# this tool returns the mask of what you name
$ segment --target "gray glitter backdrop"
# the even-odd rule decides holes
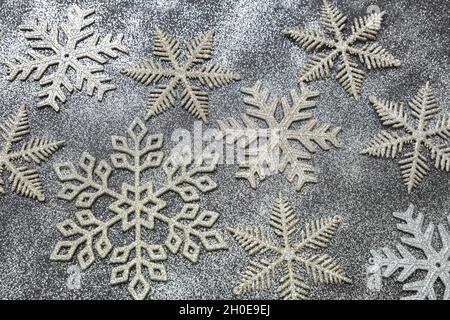
[[[271,206],[280,191],[289,199],[303,226],[310,219],[340,214],[344,220],[326,252],[336,257],[353,281],[352,285],[316,285],[309,281],[312,299],[396,299],[401,296],[401,285],[392,280],[384,280],[381,292],[370,292],[366,287],[369,250],[393,244],[403,235],[394,228],[397,222],[391,212],[405,210],[411,202],[426,215],[426,222],[445,223],[450,203],[450,175],[433,168],[422,184],[409,196],[403,184],[396,161],[371,158],[359,155],[364,146],[382,127],[368,100],[369,95],[405,101],[411,98],[420,86],[430,81],[443,112],[450,112],[450,68],[449,64],[450,20],[448,1],[377,1],[335,1],[350,20],[366,13],[368,6],[375,4],[387,12],[378,39],[381,44],[403,62],[401,68],[367,72],[362,97],[357,101],[347,95],[334,79],[314,83],[312,87],[321,92],[314,114],[318,120],[342,127],[343,148],[317,153],[314,160],[319,182],[296,192],[283,175],[270,176],[257,190],[252,190],[246,181],[234,179],[236,165],[222,165],[212,176],[219,186],[216,190],[203,196],[201,202],[203,208],[221,213],[216,227],[222,229],[230,250],[203,253],[196,265],[179,256],[171,256],[167,262],[168,283],[152,283],[151,299],[233,299],[232,287],[250,259],[226,232],[224,228],[242,225],[267,226]],[[217,120],[232,116],[236,117],[246,109],[238,89],[243,86],[251,86],[259,79],[276,95],[284,95],[297,86],[298,75],[307,58],[306,53],[282,34],[283,27],[301,24],[314,28],[319,22],[320,1],[233,0],[213,1],[150,0],[146,1],[78,1],[80,6],[96,8],[97,18],[95,27],[101,35],[123,33],[130,53],[108,63],[106,69],[119,89],[107,93],[103,103],[87,96],[84,91],[70,95],[58,114],[50,109],[35,109],[39,84],[33,80],[9,82],[2,67],[0,77],[0,120],[15,110],[20,102],[28,105],[32,135],[60,138],[66,141],[65,147],[39,168],[48,201],[42,203],[17,196],[9,191],[0,197],[0,299],[130,299],[125,285],[110,287],[109,280],[111,267],[104,259],[98,258],[94,265],[82,273],[80,290],[71,290],[67,287],[68,269],[75,262],[63,263],[51,262],[48,257],[59,237],[54,224],[72,216],[76,211],[74,204],[56,199],[60,185],[51,165],[65,161],[77,162],[82,152],[88,151],[98,159],[109,159],[111,135],[123,134],[134,117],[144,117],[149,89],[120,74],[123,66],[152,56],[153,31],[157,25],[176,36],[183,45],[200,33],[212,29],[216,31],[214,60],[241,75],[242,80],[210,93],[210,127],[216,127]],[[26,52],[28,45],[18,27],[35,16],[55,27],[65,20],[69,1],[0,0],[0,61]],[[165,132],[166,151],[173,144],[170,140],[172,132],[179,127],[193,131],[194,118],[179,106],[146,122],[151,132]],[[244,298],[277,298],[270,290],[242,296]],[[155,170],[155,180],[160,179],[162,172]]]

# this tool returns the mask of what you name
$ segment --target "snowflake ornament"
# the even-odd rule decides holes
[[[52,261],[70,261],[77,251],[77,260],[82,270],[87,269],[95,260],[95,251],[102,258],[109,257],[109,262],[114,265],[110,279],[110,285],[129,283],[128,290],[134,299],[144,299],[150,292],[150,281],[164,282],[168,280],[165,264],[169,253],[175,254],[181,251],[182,256],[194,263],[198,261],[202,246],[208,251],[223,249],[227,247],[222,237],[217,230],[210,229],[215,223],[219,216],[216,212],[201,210],[198,202],[200,193],[205,193],[215,189],[217,184],[206,174],[215,171],[217,160],[199,157],[192,161],[190,152],[185,152],[178,156],[172,155],[163,161],[164,155],[162,150],[163,134],[148,135],[148,130],[140,119],[136,119],[129,128],[127,132],[128,137],[120,136],[112,136],[113,153],[111,157],[112,167],[104,160],[97,163],[91,155],[84,153],[80,160],[78,172],[72,163],[66,163],[55,167],[58,177],[63,183],[63,187],[59,194],[59,198],[69,201],[76,200],[75,204],[80,210],[75,215],[75,219],[68,219],[56,225],[64,240],[58,242],[51,256]],[[161,212],[168,204],[161,198],[168,193],[179,194],[183,202],[183,208],[178,212],[168,214]],[[112,188],[109,181],[114,171],[122,171],[131,173],[131,183],[124,182],[119,191]],[[143,179],[150,169],[162,167],[165,174],[165,181],[162,187],[156,188],[152,181]],[[92,209],[99,198],[110,198],[109,217],[96,217]],[[112,245],[109,235],[117,230],[115,225],[120,225],[125,244]],[[165,226],[167,233],[164,240],[154,229],[156,224]],[[130,235],[133,241],[126,242]]]
[[[293,240],[293,235],[298,225],[298,220],[288,202],[280,194],[273,207],[269,223],[273,231],[280,239],[280,244],[275,243],[268,234],[257,227],[241,227],[229,230],[237,242],[250,255],[264,254],[276,257],[269,260],[262,258],[257,261],[251,261],[233,290],[235,294],[239,295],[253,291],[269,289],[274,281],[276,271],[281,271],[283,275],[278,282],[279,284],[276,291],[280,298],[291,300],[307,299],[309,295],[309,288],[301,272],[302,268],[306,274],[311,277],[315,283],[337,284],[342,283],[352,283],[344,271],[337,263],[335,259],[326,254],[305,256],[305,252],[309,249],[316,250],[326,248],[336,232],[341,220],[339,216],[318,219],[306,224],[306,228],[300,232],[299,241]]]
[[[284,33],[305,49],[318,51],[322,49],[327,51],[314,54],[307,63],[300,76],[299,82],[307,82],[319,80],[329,77],[336,60],[340,58],[337,68],[336,78],[349,95],[358,98],[362,90],[364,73],[358,66],[358,64],[352,61],[351,56],[355,56],[369,69],[374,69],[400,66],[401,62],[376,42],[368,43],[376,38],[380,29],[384,12],[374,12],[363,17],[355,18],[350,36],[345,37],[343,33],[347,19],[336,7],[324,0],[321,10],[321,21],[325,29],[332,37],[328,37],[315,30],[308,30],[300,26],[285,29]],[[359,43],[366,43],[360,47]]]
[[[450,138],[450,115],[444,115],[433,124],[431,123],[435,116],[439,110],[436,100],[428,82],[424,87],[420,88],[413,100],[408,104],[411,111],[412,116],[416,121],[412,121],[404,110],[404,104],[380,99],[372,96],[370,100],[383,124],[392,128],[401,130],[406,134],[400,135],[395,131],[389,132],[383,130],[369,142],[368,146],[361,153],[367,155],[377,157],[394,158],[402,151],[404,146],[409,144],[412,145],[412,151],[408,152],[404,155],[403,159],[399,161],[402,177],[409,193],[420,184],[429,170],[427,160],[423,154],[423,149],[428,149],[431,155],[431,159],[435,161],[435,168],[449,172],[450,170],[450,145],[447,143]]]
[[[17,112],[8,117],[6,121],[0,125],[1,138],[0,141],[0,194],[5,194],[5,182],[2,178],[2,173],[5,171],[9,173],[8,181],[13,191],[19,195],[40,201],[44,201],[45,197],[39,175],[35,170],[15,164],[16,161],[34,162],[39,164],[45,161],[61,147],[64,142],[56,140],[44,138],[33,138],[19,148],[13,149],[14,145],[22,141],[26,135],[30,133],[28,116],[27,111],[25,106],[21,106]]]
[[[13,81],[18,77],[25,82],[34,71],[34,79],[39,81],[42,88],[38,95],[40,99],[37,107],[51,107],[56,111],[60,111],[60,103],[66,102],[66,94],[63,89],[71,93],[76,89],[81,91],[85,82],[87,89],[87,95],[92,96],[96,90],[97,101],[102,101],[105,93],[117,87],[110,83],[112,79],[104,72],[104,64],[111,58],[117,58],[120,52],[127,53],[127,49],[122,44],[123,35],[119,34],[115,40],[110,33],[103,40],[91,27],[95,21],[94,16],[95,10],[83,10],[75,4],[68,13],[68,21],[61,26],[61,33],[56,29],[50,30],[47,23],[40,23],[35,17],[29,24],[19,27],[24,33],[26,39],[30,41],[32,50],[28,53],[28,57],[17,57],[15,61],[5,62],[9,80]],[[69,75],[73,70],[75,74],[75,84],[71,79]],[[60,40],[63,34],[65,40]]]
[[[262,182],[270,173],[286,173],[288,181],[295,184],[295,190],[300,191],[306,183],[316,183],[317,179],[314,174],[315,168],[308,162],[319,147],[324,150],[329,150],[331,146],[340,147],[338,136],[340,128],[325,124],[318,125],[312,114],[308,109],[315,107],[316,103],[312,98],[318,97],[318,93],[311,90],[301,83],[301,94],[295,90],[291,91],[291,102],[285,96],[281,100],[270,95],[269,90],[263,88],[260,80],[253,87],[240,89],[247,96],[243,102],[252,107],[241,116],[243,125],[233,118],[218,122],[219,127],[227,139],[227,143],[240,145],[244,149],[246,157],[240,164],[240,170],[236,173],[236,177],[248,180],[252,188],[257,188],[257,178]],[[276,115],[280,102],[283,115],[281,121]],[[266,123],[266,127],[262,127],[250,118],[261,120]],[[299,143],[303,148],[296,146],[294,142]],[[304,124],[299,128],[298,123]]]
[[[150,59],[133,66],[123,69],[122,73],[135,80],[147,85],[154,83],[159,85],[150,91],[148,106],[147,119],[163,112],[175,105],[177,95],[181,100],[181,105],[195,117],[206,123],[208,122],[208,93],[195,85],[194,81],[198,81],[202,85],[207,86],[211,89],[222,87],[234,81],[240,80],[240,76],[218,64],[209,63],[195,69],[196,65],[204,63],[212,57],[214,32],[210,31],[200,35],[192,40],[187,47],[184,60],[179,59],[181,52],[177,39],[171,35],[157,28],[154,37],[154,55],[159,57],[164,62],[168,63],[168,68]],[[162,78],[168,79],[167,83],[159,84]],[[181,92],[176,93],[179,87]]]
[[[377,274],[379,278],[391,278],[396,272],[401,271],[395,276],[398,282],[403,283],[403,291],[411,293],[409,296],[402,297],[403,300],[422,300],[426,299],[433,300],[437,300],[438,294],[435,288],[439,282],[444,285],[443,300],[450,300],[450,234],[447,228],[440,224],[438,226],[438,232],[435,232],[435,225],[432,223],[425,227],[423,214],[421,212],[414,217],[414,206],[411,204],[406,212],[399,212],[392,214],[404,223],[397,224],[397,229],[411,236],[408,237],[401,237],[401,243],[396,244],[396,250],[385,247],[379,251],[371,250],[372,257],[370,260],[372,275]],[[409,280],[415,275],[419,275],[418,280]],[[436,246],[435,239],[437,235],[439,244]],[[450,215],[448,221],[450,226]],[[409,246],[413,250],[408,250]]]

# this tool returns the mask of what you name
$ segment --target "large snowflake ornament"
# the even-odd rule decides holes
[[[428,149],[437,169],[450,172],[450,145],[447,143],[450,138],[450,115],[446,114],[432,124],[432,120],[439,111],[436,100],[428,82],[424,87],[420,88],[418,92],[409,104],[412,116],[416,121],[410,119],[404,109],[404,104],[380,99],[373,97],[369,98],[383,124],[397,130],[390,132],[383,130],[369,142],[368,147],[360,153],[376,157],[394,158],[402,151],[404,146],[409,144],[412,145],[412,150],[406,153],[403,158],[399,162],[403,180],[409,192],[419,185],[426,175],[429,170],[426,159],[423,153],[423,149]],[[400,130],[404,131],[403,136],[396,132]]]
[[[426,299],[435,300],[438,296],[437,288],[439,283],[445,287],[442,296],[443,300],[450,300],[450,234],[447,228],[443,224],[439,224],[437,233],[433,222],[424,227],[424,217],[421,212],[414,217],[414,206],[411,204],[407,211],[394,213],[394,217],[400,219],[403,223],[397,224],[397,229],[411,236],[408,237],[401,237],[401,243],[396,244],[396,251],[386,247],[378,251],[371,250],[372,257],[370,261],[372,266],[371,270],[372,276],[377,274],[381,278],[388,278],[394,275],[398,282],[403,283],[403,291],[410,293],[401,299],[416,300],[422,300]],[[450,225],[450,215],[448,221]]]
[[[164,62],[168,62],[168,68],[150,59],[124,69],[122,73],[145,85],[155,83],[159,85],[150,91],[148,106],[147,119],[163,112],[175,105],[177,95],[180,99],[182,106],[194,116],[206,123],[208,119],[208,94],[195,84],[196,81],[207,86],[211,89],[220,87],[240,79],[239,75],[218,64],[210,63],[196,68],[196,65],[203,64],[212,57],[214,32],[210,31],[200,35],[192,40],[187,47],[184,60],[179,58],[181,53],[180,46],[176,38],[161,29],[157,28],[154,35],[154,55],[159,57]],[[168,83],[158,84],[162,78],[167,78]]]
[[[35,18],[30,23],[20,27],[24,32],[26,39],[30,41],[32,50],[28,53],[28,57],[21,56],[12,61],[6,63],[9,80],[13,81],[19,76],[22,81],[26,80],[34,71],[34,79],[39,81],[42,88],[38,95],[40,99],[37,107],[52,107],[55,111],[59,111],[61,103],[66,102],[66,95],[64,89],[71,93],[76,89],[81,91],[85,82],[88,95],[92,96],[96,90],[97,100],[101,101],[105,93],[117,87],[110,83],[112,79],[104,72],[104,64],[111,58],[117,58],[120,52],[126,53],[127,49],[122,44],[123,35],[119,34],[114,40],[111,33],[102,39],[91,27],[95,21],[94,16],[95,10],[83,10],[75,4],[69,12],[67,22],[62,24],[60,33],[57,28],[50,30],[47,23],[41,23]],[[74,72],[75,84],[70,77],[72,70]]]
[[[262,181],[270,174],[277,172],[286,173],[288,181],[295,183],[295,189],[299,192],[306,183],[316,183],[317,179],[314,174],[315,168],[308,162],[319,147],[324,150],[329,150],[331,146],[339,147],[340,143],[338,139],[339,127],[333,127],[328,124],[318,124],[309,110],[317,105],[313,99],[319,94],[311,90],[306,85],[301,85],[301,93],[295,90],[290,91],[291,101],[286,97],[279,99],[270,95],[269,90],[263,88],[259,80],[253,87],[240,89],[247,95],[243,102],[252,107],[246,110],[246,114],[241,115],[242,123],[232,118],[222,121],[218,121],[219,127],[226,137],[229,144],[236,144],[245,151],[245,158],[241,159],[240,170],[236,173],[236,177],[247,179],[253,188],[257,188],[257,179]],[[280,106],[283,114],[280,120],[276,114]],[[264,121],[265,127],[252,119]]]
[[[137,118],[127,131],[128,137],[120,136],[112,136],[112,143],[115,153],[111,156],[112,168],[104,159],[96,164],[96,159],[86,153],[81,156],[78,171],[71,162],[56,166],[57,177],[64,183],[58,197],[69,201],[76,200],[75,205],[81,210],[75,214],[75,218],[63,221],[56,226],[65,239],[58,242],[51,256],[51,260],[60,261],[69,261],[76,255],[79,265],[83,270],[89,267],[95,260],[95,251],[102,258],[109,257],[109,262],[114,265],[110,279],[111,285],[129,283],[128,290],[134,299],[144,299],[150,292],[150,281],[164,282],[168,280],[165,264],[169,253],[175,254],[179,252],[191,262],[197,262],[201,251],[201,245],[208,251],[217,250],[226,248],[226,244],[217,230],[210,229],[218,218],[218,213],[199,209],[199,192],[205,193],[214,189],[218,185],[206,174],[215,170],[217,161],[206,157],[198,157],[193,161],[190,154],[185,152],[178,156],[172,155],[163,161],[164,155],[162,150],[162,134],[149,135],[146,126]],[[179,194],[184,204],[180,212],[162,213],[167,203],[161,198],[168,193]],[[131,183],[123,183],[120,191],[112,188],[109,181],[113,171],[131,172]],[[163,186],[156,188],[153,182],[143,178],[150,170],[162,166],[166,178]],[[92,209],[99,198],[110,198],[109,216],[96,217]],[[115,225],[121,226],[124,244],[112,245],[109,234],[116,230]],[[154,229],[158,226],[164,226],[168,232],[163,237]]]
[[[337,68],[336,78],[345,90],[355,98],[359,96],[363,87],[364,73],[356,63],[352,61],[351,56],[355,56],[369,69],[396,67],[400,66],[401,62],[376,42],[370,43],[366,42],[375,40],[381,27],[384,12],[375,12],[363,17],[355,18],[350,35],[346,38],[343,33],[347,19],[336,7],[324,0],[321,10],[321,21],[325,29],[332,37],[328,37],[315,30],[308,30],[301,26],[285,29],[284,33],[290,37],[306,50],[316,50],[325,49],[325,52],[316,53],[310,58],[300,76],[300,82],[307,82],[319,80],[329,77],[336,60],[340,58]],[[366,43],[362,46],[358,43]]]
[[[275,257],[269,260],[265,258],[251,261],[249,266],[242,274],[241,278],[233,290],[236,295],[263,289],[269,289],[273,284],[276,271],[281,271],[283,275],[278,282],[279,284],[276,291],[280,298],[293,300],[302,299],[307,299],[309,295],[309,288],[302,274],[301,269],[316,283],[334,284],[341,283],[352,283],[334,258],[326,254],[318,255],[307,255],[307,250],[316,250],[326,248],[336,232],[341,220],[339,216],[318,219],[307,223],[305,228],[300,233],[298,242],[293,239],[293,235],[297,230],[298,220],[288,202],[280,194],[278,199],[274,204],[269,223],[276,236],[280,238],[280,243],[274,242],[269,235],[258,227],[241,227],[233,229],[229,229],[236,241],[251,255],[263,254]]]
[[[45,161],[54,153],[59,149],[64,142],[52,139],[44,138],[33,138],[19,148],[14,148],[15,144],[20,143],[30,131],[27,111],[25,106],[21,106],[17,112],[8,117],[4,123],[0,125],[1,138],[0,141],[0,194],[5,194],[5,181],[1,178],[4,171],[9,173],[8,181],[13,191],[20,195],[41,201],[45,201],[45,198],[41,182],[38,174],[34,169],[30,169],[24,166],[16,164],[17,161],[33,162],[39,164]]]

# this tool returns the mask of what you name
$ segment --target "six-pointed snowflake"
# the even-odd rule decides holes
[[[370,261],[372,266],[371,272],[381,277],[388,278],[394,275],[398,271],[402,270],[396,277],[398,282],[404,283],[403,290],[414,294],[401,298],[404,299],[425,300],[423,299],[435,300],[438,296],[435,287],[439,282],[444,285],[443,300],[450,300],[450,233],[443,224],[438,225],[439,242],[436,246],[435,237],[435,225],[431,222],[424,230],[424,217],[422,213],[413,218],[414,206],[410,205],[407,211],[394,213],[394,217],[403,221],[404,223],[397,224],[397,229],[410,235],[410,237],[405,237],[401,238],[401,242],[396,245],[396,252],[387,247],[379,251],[371,250],[372,257]],[[419,275],[421,278],[415,281],[407,281],[415,275]],[[413,251],[409,250],[405,245],[413,249]],[[450,215],[448,221],[450,225]],[[418,253],[422,253],[422,258]]]
[[[164,262],[168,257],[168,253],[177,254],[180,250],[184,257],[193,262],[197,262],[201,250],[200,243],[208,251],[226,248],[226,244],[217,230],[208,230],[214,225],[219,216],[216,212],[199,210],[199,191],[204,193],[216,189],[216,183],[206,174],[215,170],[217,161],[203,157],[190,162],[191,155],[187,153],[177,157],[172,155],[163,162],[164,155],[161,150],[163,135],[149,135],[146,126],[137,118],[127,131],[129,137],[113,136],[112,141],[114,153],[111,158],[114,169],[121,169],[132,173],[132,183],[123,183],[119,192],[109,186],[109,180],[112,173],[112,167],[104,160],[96,164],[96,160],[87,153],[83,154],[80,161],[80,174],[70,162],[56,167],[57,175],[64,185],[58,196],[68,201],[76,199],[76,208],[83,209],[75,214],[76,220],[68,219],[56,226],[65,239],[58,242],[51,256],[51,260],[66,261],[72,259],[78,249],[77,259],[81,268],[86,269],[95,261],[95,250],[101,258],[105,258],[110,254],[110,263],[116,265],[112,271],[110,281],[113,285],[129,282],[128,290],[134,299],[144,299],[150,291],[149,281],[168,281]],[[167,206],[162,197],[171,191],[181,197],[184,205],[180,212],[167,214],[161,211]],[[134,241],[113,248],[108,236],[114,225],[120,225],[126,239],[129,233]],[[151,181],[144,180],[144,176],[150,169],[162,166],[166,177],[164,185],[157,189]],[[100,197],[107,197],[112,200],[108,208],[111,214],[110,218],[100,218],[95,216],[92,207]],[[154,231],[156,224],[167,226],[167,235],[162,241]]]
[[[257,290],[271,288],[276,270],[281,270],[283,273],[276,291],[281,298],[294,300],[299,299],[307,299],[309,295],[309,288],[302,275],[301,268],[317,283],[352,283],[343,270],[337,263],[335,259],[326,254],[320,255],[305,256],[305,250],[310,249],[316,250],[326,248],[329,242],[333,238],[341,220],[339,216],[318,219],[306,224],[306,228],[300,232],[299,241],[294,241],[292,236],[298,226],[298,220],[288,202],[280,194],[278,199],[274,204],[269,223],[275,233],[281,240],[279,244],[274,243],[270,236],[257,227],[242,227],[234,229],[229,229],[236,241],[251,255],[267,253],[274,255],[275,259],[267,260],[263,258],[257,261],[251,261],[238,283],[234,288],[234,293],[238,295]]]
[[[210,31],[195,38],[188,44],[184,61],[179,61],[180,47],[176,38],[158,28],[155,33],[154,48],[154,55],[158,56],[163,61],[168,63],[171,68],[166,68],[149,59],[136,65],[123,69],[122,73],[146,85],[157,83],[163,78],[168,78],[167,84],[160,84],[150,91],[147,118],[154,116],[175,105],[178,87],[183,88],[179,94],[182,106],[189,111],[192,115],[206,123],[208,119],[208,94],[192,83],[194,79],[211,89],[223,86],[240,79],[239,75],[217,64],[207,64],[198,68],[193,68],[198,64],[204,63],[212,57],[214,32]]]
[[[257,81],[254,87],[240,89],[249,96],[243,102],[251,106],[242,117],[243,126],[233,118],[223,121],[218,121],[219,126],[227,138],[227,143],[238,144],[244,149],[246,156],[240,163],[240,169],[237,173],[236,177],[247,179],[253,188],[257,187],[257,178],[264,180],[268,174],[275,172],[286,172],[288,180],[292,182],[296,181],[296,190],[299,191],[307,183],[314,183],[318,181],[314,175],[315,168],[307,162],[317,150],[317,145],[324,150],[329,150],[330,146],[340,147],[337,136],[340,131],[339,127],[333,128],[328,124],[317,125],[317,121],[312,118],[312,114],[308,109],[315,107],[316,103],[312,98],[318,96],[317,92],[311,91],[306,85],[301,85],[302,94],[294,90],[291,91],[291,102],[286,98],[281,98],[281,105],[283,116],[280,121],[276,116],[280,100],[275,97],[271,97],[267,89],[262,88],[261,82]],[[250,117],[262,120],[266,123],[267,128],[260,128],[257,122],[252,121]],[[295,146],[294,142],[300,143],[304,149]],[[299,128],[296,124],[305,121],[304,125]]]
[[[0,194],[5,193],[4,187],[5,185],[2,176],[3,170],[10,173],[8,181],[13,191],[20,195],[41,201],[45,201],[43,190],[39,176],[35,170],[16,165],[14,161],[22,160],[28,162],[34,162],[38,164],[45,161],[55,152],[56,152],[64,142],[50,139],[33,138],[22,146],[20,149],[13,149],[14,144],[21,142],[29,132],[29,124],[26,106],[21,106],[16,113],[11,115],[3,124],[0,124],[0,130],[2,139],[0,139]]]
[[[41,90],[38,95],[41,99],[37,107],[51,107],[58,112],[60,108],[59,103],[67,101],[64,88],[72,94],[74,88],[81,91],[85,82],[88,95],[92,96],[96,90],[98,101],[102,100],[105,93],[117,87],[110,83],[111,78],[105,74],[103,65],[108,61],[107,57],[114,58],[118,57],[118,52],[128,52],[121,43],[124,36],[120,33],[114,41],[110,33],[104,39],[100,40],[100,36],[90,28],[95,21],[93,17],[94,10],[83,10],[75,4],[68,15],[68,21],[60,27],[66,41],[60,41],[61,36],[57,29],[49,30],[48,23],[39,23],[37,19],[33,19],[31,23],[20,27],[25,33],[26,39],[30,41],[33,50],[28,53],[29,57],[18,57],[16,61],[6,62],[7,72],[12,82],[19,75],[21,80],[25,80],[35,71],[35,80],[40,80]],[[71,70],[75,71],[75,85],[69,76]],[[84,60],[89,60],[92,64],[87,64]]]
[[[428,148],[432,158],[435,162],[435,168],[450,172],[450,145],[445,143],[450,137],[450,115],[445,115],[437,120],[435,124],[431,124],[431,121],[439,110],[433,93],[428,82],[425,86],[420,89],[409,105],[412,115],[417,120],[415,125],[404,111],[403,104],[379,99],[375,97],[370,97],[370,100],[383,124],[391,127],[394,129],[402,129],[406,134],[400,135],[396,132],[381,131],[369,144],[367,148],[361,153],[376,157],[395,158],[402,150],[404,145],[411,144],[413,148],[412,151],[408,152],[399,163],[404,182],[410,192],[421,182],[426,175],[429,169],[426,158],[423,154],[423,149]],[[443,139],[444,143],[436,142]]]
[[[351,95],[356,98],[360,95],[363,85],[364,73],[359,68],[357,64],[351,60],[351,56],[357,56],[362,64],[365,64],[368,69],[392,67],[396,67],[400,66],[400,61],[375,42],[366,44],[358,47],[358,43],[364,43],[373,40],[375,40],[381,27],[382,19],[384,12],[379,13],[375,12],[363,17],[355,18],[352,28],[352,32],[349,37],[345,38],[343,32],[347,18],[334,6],[325,1],[324,2],[321,8],[321,21],[327,32],[331,34],[333,38],[328,37],[315,30],[307,30],[302,27],[287,28],[284,33],[290,37],[307,50],[312,50],[329,49],[325,52],[321,52],[314,55],[310,58],[300,76],[300,82],[306,82],[318,80],[329,77],[336,59],[340,56],[340,61],[337,70],[336,78],[345,90]]]

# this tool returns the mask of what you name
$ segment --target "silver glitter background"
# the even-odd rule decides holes
[[[364,15],[370,5],[376,5],[387,12],[378,39],[381,44],[403,62],[401,68],[367,72],[362,97],[357,101],[348,96],[334,79],[313,83],[313,88],[321,92],[314,114],[318,120],[342,127],[342,148],[316,154],[315,159],[319,183],[306,187],[298,194],[282,175],[271,176],[256,190],[251,189],[246,181],[234,179],[236,165],[222,165],[212,177],[219,183],[219,188],[201,198],[202,208],[222,213],[216,227],[224,231],[230,250],[204,253],[196,265],[179,256],[171,256],[166,263],[170,281],[166,283],[152,283],[151,299],[233,299],[232,288],[239,276],[238,272],[248,265],[249,258],[224,229],[241,225],[267,226],[271,206],[280,191],[289,199],[303,226],[310,219],[340,214],[344,220],[326,252],[336,257],[353,281],[352,285],[316,285],[309,281],[312,299],[395,299],[402,295],[401,285],[392,280],[384,280],[381,293],[370,292],[366,287],[369,250],[396,243],[401,236],[391,212],[407,209],[409,203],[415,204],[431,223],[445,222],[450,203],[450,176],[433,168],[419,188],[409,196],[401,180],[397,162],[360,156],[359,151],[382,127],[368,100],[369,95],[407,101],[427,81],[431,82],[442,112],[450,112],[450,68],[449,64],[450,26],[449,4],[448,0],[434,1],[379,0],[359,1],[335,1],[352,22],[354,17]],[[76,213],[75,205],[55,198],[60,186],[51,165],[64,161],[77,162],[83,151],[88,151],[98,159],[109,159],[111,135],[122,134],[135,117],[144,117],[149,89],[121,75],[119,71],[123,66],[152,56],[153,31],[157,25],[175,35],[183,45],[200,33],[212,29],[216,31],[214,60],[241,75],[242,80],[210,93],[210,127],[215,127],[217,120],[232,116],[236,117],[246,109],[239,92],[240,86],[251,86],[258,78],[277,95],[285,95],[296,86],[298,75],[307,58],[306,53],[281,33],[284,27],[302,24],[311,27],[318,26],[321,1],[232,0],[220,1],[179,1],[175,0],[125,1],[77,1],[81,6],[95,8],[97,13],[95,28],[101,35],[123,33],[130,53],[108,63],[106,67],[118,89],[107,94],[101,104],[81,91],[70,95],[58,114],[49,109],[36,110],[38,83],[31,80],[8,82],[3,67],[0,74],[0,120],[15,110],[20,102],[28,105],[32,135],[60,138],[66,141],[66,146],[39,169],[48,200],[42,204],[8,192],[0,198],[0,299],[130,299],[125,285],[112,287],[108,284],[111,267],[104,259],[98,258],[94,265],[82,273],[80,290],[69,290],[67,286],[68,268],[75,262],[59,263],[49,261],[50,252],[60,237],[54,225]],[[28,45],[17,27],[35,16],[54,27],[65,20],[69,1],[0,0],[0,61],[27,51]],[[176,128],[193,129],[194,120],[183,108],[177,107],[147,122],[150,132],[164,132],[167,147],[171,147],[170,136]],[[246,295],[242,298],[276,298],[273,290]],[[160,179],[162,173],[155,170],[155,180]]]

